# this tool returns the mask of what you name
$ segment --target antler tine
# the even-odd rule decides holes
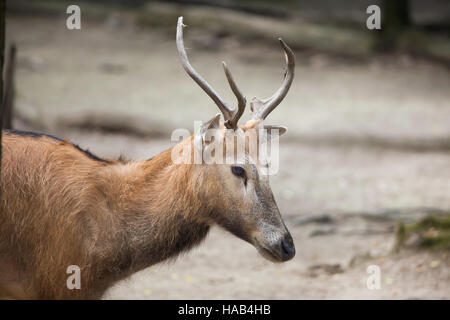
[[[259,119],[264,120],[268,115],[271,112],[279,105],[286,95],[292,83],[294,77],[295,61],[295,56],[293,52],[284,41],[280,38],[278,38],[280,44],[284,51],[286,62],[286,70],[282,84],[280,88],[269,98],[262,100],[256,99],[252,103],[252,110],[254,111],[252,119]]]
[[[236,128],[237,122],[242,114],[245,107],[245,100],[236,85],[229,71],[225,65],[225,72],[229,83],[238,100],[239,106],[237,110],[231,109],[223,99],[219,95],[208,83],[208,82],[201,77],[191,65],[189,61],[185,50],[183,38],[183,27],[186,27],[183,23],[183,17],[178,17],[176,40],[177,47],[181,61],[183,67],[190,77],[208,94],[218,107],[224,116],[225,126],[230,129]]]
[[[238,102],[238,107],[236,111],[235,109],[233,113],[233,117],[227,122],[231,125],[232,128],[236,128],[237,124],[243,113],[245,109],[246,103],[246,98],[241,92],[235,82],[232,76],[231,72],[228,68],[225,62],[222,62],[225,74],[229,83],[231,89],[236,97],[236,98]]]

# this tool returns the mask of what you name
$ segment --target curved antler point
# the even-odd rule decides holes
[[[179,16],[178,20],[178,24],[182,26],[182,27],[186,27],[186,26],[183,22],[183,16]]]

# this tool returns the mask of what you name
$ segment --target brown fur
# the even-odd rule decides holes
[[[3,141],[3,167],[1,180],[3,193],[1,201],[0,226],[0,298],[53,299],[91,299],[100,298],[109,286],[135,272],[151,265],[173,257],[199,243],[207,235],[209,227],[208,220],[212,192],[215,188],[195,165],[172,165],[169,150],[148,161],[122,163],[118,161],[100,162],[90,158],[69,143],[58,141],[48,137],[33,137],[16,135],[4,132]],[[68,290],[66,284],[67,277],[66,270],[69,265],[78,265],[81,270],[81,290]]]

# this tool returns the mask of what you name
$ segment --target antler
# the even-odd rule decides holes
[[[183,27],[186,27],[183,23],[183,17],[179,17],[177,25],[176,42],[182,65],[185,70],[188,74],[211,98],[219,108],[223,115],[225,120],[224,125],[230,129],[237,129],[237,124],[244,111],[246,104],[246,99],[242,94],[234,81],[231,73],[223,61],[223,68],[230,86],[238,101],[238,107],[235,109],[231,109],[228,105],[219,95],[195,70],[191,65],[188,59],[185,49],[183,39]]]
[[[280,88],[269,98],[261,100],[257,98],[253,98],[250,105],[251,111],[253,111],[252,119],[257,120],[259,119],[264,120],[268,115],[271,112],[279,105],[286,95],[290,87],[294,77],[295,61],[295,56],[293,52],[281,38],[279,38],[280,44],[284,51],[286,60],[286,70],[282,84]]]

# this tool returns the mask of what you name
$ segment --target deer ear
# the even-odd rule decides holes
[[[218,113],[211,119],[201,125],[194,138],[196,147],[202,149],[204,141],[206,143],[211,142],[211,136],[214,135],[216,130],[220,129],[220,114]]]
[[[287,130],[287,128],[283,126],[271,125],[264,125],[264,129],[265,139],[268,141],[275,138],[280,136],[284,134]]]
[[[201,126],[197,133],[197,135],[202,137],[203,141],[205,137],[209,130],[220,129],[220,115],[219,113],[214,116],[214,117],[203,124]]]

